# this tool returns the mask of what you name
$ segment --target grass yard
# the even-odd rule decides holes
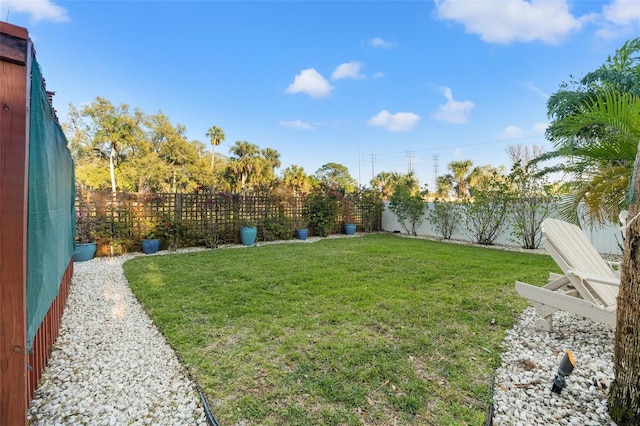
[[[220,425],[390,425],[480,425],[486,420],[493,370],[499,365],[502,338],[528,304],[514,292],[515,280],[542,284],[557,267],[549,256],[473,247],[383,234],[353,238],[325,239],[315,243],[282,244],[161,256],[138,257],[125,263],[124,270],[134,292],[205,393]]]

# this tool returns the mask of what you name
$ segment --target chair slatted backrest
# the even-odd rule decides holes
[[[600,255],[581,229],[577,226],[561,220],[548,218],[543,222],[542,227],[545,248],[565,274],[571,269],[582,273],[610,278],[619,279],[617,275]],[[592,294],[606,307],[615,306],[618,293],[617,287],[586,280],[586,284]]]

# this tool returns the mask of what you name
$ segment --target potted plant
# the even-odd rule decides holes
[[[356,224],[355,224],[352,216],[347,216],[345,219],[343,226],[344,226],[344,231],[346,235],[354,235],[356,231]]]
[[[254,245],[257,235],[257,226],[255,221],[247,219],[243,219],[241,223],[240,234],[242,244],[246,246],[250,246]]]
[[[145,218],[141,223],[141,229],[143,237],[141,241],[141,248],[143,253],[147,254],[151,254],[155,253],[159,250],[160,246],[160,240],[158,237],[158,224],[150,218]]]
[[[306,240],[308,236],[308,233],[307,222],[306,218],[303,217],[296,220],[296,237],[300,240]]]
[[[344,233],[348,235],[354,235],[356,230],[356,226],[354,218],[352,214],[351,215],[350,202],[345,198],[343,198],[342,201],[343,212],[342,216],[343,220]]]
[[[80,262],[92,259],[95,255],[97,246],[96,241],[99,224],[99,219],[85,206],[81,204],[76,210],[76,234],[74,244],[74,261]]]

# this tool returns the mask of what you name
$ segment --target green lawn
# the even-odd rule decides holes
[[[485,420],[493,371],[499,365],[502,338],[528,304],[514,292],[515,280],[542,284],[550,271],[558,271],[550,256],[473,247],[379,234],[353,238],[327,239],[311,244],[283,244],[162,256],[137,257],[125,263],[124,270],[135,294],[206,394],[218,421],[224,426],[242,421],[254,425],[357,425],[362,424],[481,425]]]

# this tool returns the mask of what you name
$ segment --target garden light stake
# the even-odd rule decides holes
[[[567,350],[563,358],[560,363],[556,377],[553,379],[552,392],[560,394],[562,390],[566,385],[566,381],[565,378],[571,374],[575,366],[575,362],[571,351]]]

